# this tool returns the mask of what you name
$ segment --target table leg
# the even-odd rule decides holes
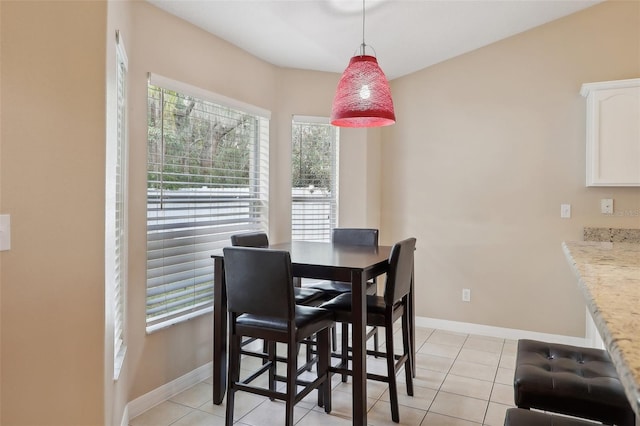
[[[414,269],[412,269],[411,285],[409,295],[409,324],[410,332],[411,352],[410,356],[412,357],[412,374],[415,379],[416,376],[416,360],[415,353],[416,355],[415,334],[415,297],[414,290],[415,292],[414,277]]]
[[[228,359],[227,350],[227,322],[228,318],[227,307],[227,299],[225,283],[223,257],[214,257],[214,294],[213,337],[213,403],[217,405],[221,404],[224,398],[226,389],[227,369],[227,363]]]
[[[351,279],[352,283],[352,355],[353,383],[352,387],[353,409],[353,425],[367,425],[367,399],[366,392],[367,388],[366,383],[367,376],[366,371],[366,283],[361,271],[352,271]]]

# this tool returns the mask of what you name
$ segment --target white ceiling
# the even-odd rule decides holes
[[[368,54],[374,54],[389,80],[405,75],[599,3],[603,0],[366,0],[364,35]],[[363,37],[362,0],[146,0],[154,5],[211,33],[274,65],[285,67],[342,73],[351,56],[358,53]]]

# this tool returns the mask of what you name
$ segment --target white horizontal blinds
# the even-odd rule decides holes
[[[148,157],[147,232],[147,331],[150,332],[165,326],[212,310],[213,290],[213,262],[210,257],[212,251],[228,245],[231,234],[253,230],[266,230],[268,163],[268,118],[209,101],[216,96],[198,89],[203,96],[194,96],[194,90],[184,93],[153,85],[153,76],[148,89]]]
[[[332,229],[336,226],[337,214],[337,169],[338,131],[336,127],[330,125],[328,119],[295,116],[293,120],[292,127],[292,240],[330,241]]]
[[[118,32],[117,39],[117,73],[116,77],[117,95],[117,137],[115,205],[115,251],[114,292],[114,356],[117,363],[124,351],[126,276],[126,260],[127,256],[126,245],[126,159],[127,146],[126,129],[126,89],[127,59],[123,44]]]

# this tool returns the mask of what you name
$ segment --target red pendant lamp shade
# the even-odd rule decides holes
[[[343,127],[375,127],[391,125],[395,123],[395,116],[393,103],[389,86],[385,75],[378,65],[377,60],[374,56],[361,55],[352,57],[338,84],[332,107],[331,124]]]

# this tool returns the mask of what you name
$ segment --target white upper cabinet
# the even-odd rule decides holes
[[[640,186],[640,78],[633,79],[582,84],[581,95],[587,98],[586,137],[586,186]]]

